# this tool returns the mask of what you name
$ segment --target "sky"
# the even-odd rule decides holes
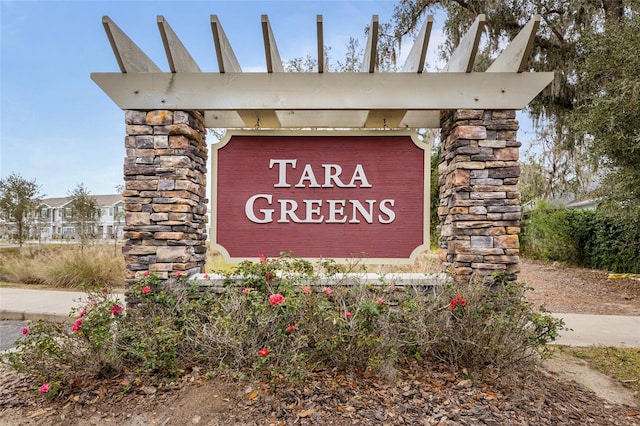
[[[316,57],[316,15],[323,15],[325,45],[329,47],[332,60],[342,60],[350,37],[358,38],[362,47],[366,41],[364,30],[376,13],[382,22],[390,22],[396,1],[318,0],[275,1],[211,0],[206,1],[98,0],[0,0],[0,178],[15,173],[40,185],[42,197],[64,197],[82,182],[93,195],[116,193],[116,187],[123,184],[124,141],[125,133],[124,114],[90,78],[90,72],[120,72],[102,25],[102,16],[107,15],[165,72],[170,71],[155,18],[163,15],[204,72],[217,72],[218,68],[210,25],[210,14],[218,16],[243,70],[249,72],[266,71],[260,19],[262,14],[267,14],[283,61],[308,55]],[[429,69],[437,69],[437,49],[442,40],[441,28],[444,18],[436,14],[427,57]],[[400,66],[411,45],[411,40],[403,40]]]

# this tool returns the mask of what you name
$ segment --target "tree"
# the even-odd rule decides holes
[[[85,245],[95,232],[96,223],[100,217],[100,210],[96,199],[90,195],[89,190],[85,187],[83,183],[79,183],[69,194],[71,198],[69,205],[70,210],[69,217],[76,227],[76,231],[81,243],[81,249],[83,250]]]
[[[620,25],[632,2],[620,0],[524,0],[520,1],[462,0],[399,0],[395,8],[393,20],[397,39],[415,33],[422,17],[427,13],[440,9],[446,11],[447,17],[443,27],[447,37],[441,52],[443,59],[449,56],[478,14],[485,14],[487,21],[484,40],[474,67],[474,71],[483,71],[500,52],[509,40],[513,38],[533,15],[541,15],[541,22],[527,66],[530,71],[555,71],[554,81],[529,104],[528,111],[538,124],[553,134],[553,152],[563,151],[564,158],[584,164],[585,129],[577,129],[573,124],[572,115],[578,107],[581,99],[590,94],[593,88],[584,85],[583,80],[586,76],[580,71],[583,61],[584,48],[580,41],[596,33],[608,33],[610,29]],[[632,56],[638,54],[630,50]]]
[[[29,233],[29,217],[36,214],[39,202],[40,194],[40,188],[35,180],[29,180],[16,173],[12,174],[0,180],[0,215],[6,222],[10,222],[15,225],[16,233],[16,237],[21,248]]]
[[[585,95],[579,99],[574,123],[575,127],[588,133],[586,140],[592,152],[609,172],[605,181],[608,197],[621,202],[626,208],[631,204],[640,205],[640,57],[640,7],[630,8],[627,14],[613,21],[607,21],[603,30],[585,37],[581,41],[580,46],[582,61],[578,70],[581,90]]]
[[[596,172],[596,166],[590,159],[585,147],[581,146],[573,150],[564,150],[559,142],[560,137],[556,132],[555,127],[539,126],[536,132],[536,139],[525,153],[522,161],[521,174],[518,186],[521,192],[523,204],[542,199],[556,201],[571,201],[576,198],[580,198],[592,192],[595,187],[598,176]]]

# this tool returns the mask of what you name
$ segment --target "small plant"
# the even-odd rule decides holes
[[[42,383],[39,392],[52,397],[59,393],[77,375],[104,376],[118,369],[119,356],[114,346],[114,334],[123,318],[121,305],[118,300],[105,288],[102,292],[88,294],[87,304],[72,311],[70,315],[74,320],[72,325],[64,323],[49,323],[40,321],[23,330],[23,338],[17,342],[16,351],[5,355],[6,360],[18,371],[33,375],[38,382]]]

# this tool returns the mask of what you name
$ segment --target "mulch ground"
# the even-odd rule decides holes
[[[36,394],[24,376],[5,371],[0,376],[0,425],[47,425],[54,424],[77,425],[97,424],[156,425],[368,425],[372,424],[415,425],[640,425],[640,408],[606,403],[591,392],[571,383],[563,382],[539,369],[505,378],[474,380],[453,374],[445,367],[419,368],[416,364],[398,372],[394,378],[340,374],[329,371],[316,372],[301,386],[276,385],[223,378],[207,379],[197,372],[185,375],[181,381],[167,384],[136,383],[127,394],[122,392],[122,380],[81,383],[70,393],[51,402]]]

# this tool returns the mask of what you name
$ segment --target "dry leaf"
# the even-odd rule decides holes
[[[259,394],[259,391],[257,390],[255,390],[248,395],[248,399],[251,400],[255,399]]]
[[[315,412],[317,410],[314,408],[310,408],[310,409],[302,411],[299,413],[299,417],[304,418],[309,416]]]

